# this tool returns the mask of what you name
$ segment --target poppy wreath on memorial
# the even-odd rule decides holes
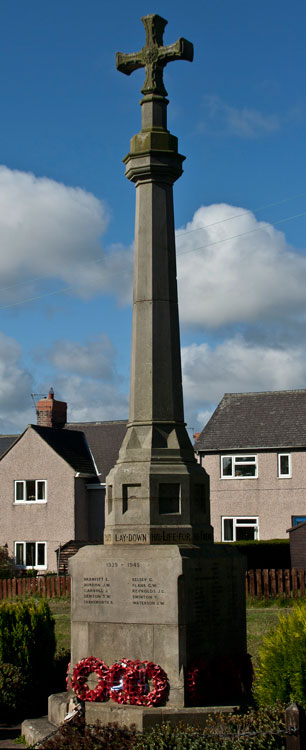
[[[186,674],[186,689],[189,700],[192,705],[201,705],[206,701],[208,697],[212,700],[222,697],[226,699],[230,696],[242,697],[250,694],[252,686],[253,672],[251,658],[249,654],[241,654],[233,657],[227,656],[220,657],[214,660],[210,663],[201,658],[192,662],[189,667]]]
[[[186,674],[186,689],[189,700],[193,705],[200,705],[206,699],[206,695],[212,680],[211,668],[208,662],[202,658],[201,658],[192,662],[189,667]]]
[[[103,661],[94,657],[87,657],[79,661],[74,668],[70,684],[72,689],[80,700],[87,701],[103,702],[107,699],[108,695],[106,684],[106,680],[108,672],[108,667]],[[98,678],[98,682],[95,688],[91,689],[88,687],[87,680],[91,673],[95,673]]]
[[[124,659],[117,661],[109,669],[104,662],[94,657],[88,657],[79,661],[74,668],[70,682],[70,686],[80,700],[103,702],[110,698],[120,704],[155,706],[164,703],[168,697],[169,685],[167,675],[161,667],[152,662]],[[94,689],[89,688],[87,682],[88,676],[93,672],[97,673],[98,683]],[[69,683],[69,667],[67,673],[67,688]],[[150,683],[154,684],[150,690]]]
[[[135,661],[132,668],[128,668],[123,678],[123,690],[127,700],[125,701],[133,705],[156,706],[165,702],[168,696],[169,690],[169,682],[166,674],[160,666],[148,661],[141,662]],[[149,682],[153,683],[153,688],[150,689]]]
[[[128,698],[129,698],[124,684],[127,672],[134,669],[134,662],[128,659],[123,659],[117,662],[116,662],[110,667],[108,669],[106,680],[106,685],[109,696],[117,703],[122,704],[129,702]]]

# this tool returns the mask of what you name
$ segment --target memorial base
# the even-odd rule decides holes
[[[119,728],[135,726],[138,732],[144,732],[149,730],[158,725],[166,723],[176,727],[180,722],[186,725],[203,727],[206,723],[209,716],[218,713],[230,713],[238,710],[238,706],[196,707],[189,708],[145,707],[131,706],[90,703],[86,703],[85,710],[85,719],[86,723],[91,725],[97,722],[104,726],[110,723],[118,725]]]
[[[152,662],[162,668],[167,675],[169,688],[166,704],[168,708],[180,709],[192,705],[199,705],[197,688],[190,696],[188,681],[191,670],[201,662],[208,665],[209,677],[205,681],[206,694],[200,703],[237,703],[237,691],[229,688],[228,665],[243,659],[246,652],[244,557],[232,549],[218,547],[211,543],[198,547],[193,546],[159,545],[150,546],[136,545],[87,546],[81,549],[70,561],[72,581],[71,656],[71,675],[75,665],[83,658],[94,657],[103,661],[109,668],[116,662],[126,659]],[[215,675],[218,669],[220,675],[216,683]]]

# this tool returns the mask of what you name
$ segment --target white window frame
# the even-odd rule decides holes
[[[221,516],[221,522],[222,542],[230,543],[236,540],[236,528],[254,528],[254,540],[259,540],[259,526],[258,519],[255,515],[249,516],[246,515],[242,516]],[[224,538],[224,520],[233,520],[233,539],[229,540]],[[248,523],[243,524],[243,521],[252,520],[250,519],[254,519],[254,524]]]
[[[221,455],[220,471],[220,475],[221,479],[238,480],[253,480],[258,478],[258,454],[249,454],[237,453],[231,455],[227,454]],[[255,466],[255,472],[254,476],[235,476],[235,470],[239,465],[244,466],[248,464],[247,458],[255,460],[249,462],[250,465]],[[232,474],[230,475],[223,474],[223,459],[231,459],[232,463]],[[243,461],[239,461],[239,458],[245,459]]]
[[[43,504],[47,503],[47,479],[38,479],[36,480],[14,480],[14,503],[19,505],[20,503],[25,505],[30,504]],[[26,500],[26,483],[29,481],[35,481],[35,500]],[[38,483],[44,483],[45,487],[45,499],[38,499]],[[23,499],[17,499],[17,487],[19,484],[23,484]]]
[[[278,470],[278,478],[290,478],[292,477],[291,466],[291,454],[287,452],[283,452],[278,454],[277,462]],[[288,464],[289,472],[285,474],[281,473],[281,457],[282,457],[284,456],[288,457]]]
[[[17,545],[23,545],[23,556],[24,564],[16,564],[17,569],[24,569],[47,570],[47,541],[18,541],[20,540],[14,542],[14,556],[16,560]],[[45,555],[44,553],[45,563],[42,565],[37,564],[31,565],[26,565],[26,544],[32,544],[33,542],[35,545],[35,562],[38,558],[38,545],[43,544],[45,548]]]

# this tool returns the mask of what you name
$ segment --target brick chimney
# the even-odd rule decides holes
[[[65,427],[67,419],[67,403],[65,402],[55,400],[53,388],[50,388],[48,396],[37,402],[36,410],[37,416],[37,425],[46,427],[57,428],[59,429]]]

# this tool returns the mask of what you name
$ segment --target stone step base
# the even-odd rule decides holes
[[[232,713],[239,709],[238,705],[182,708],[152,707],[143,707],[105,703],[85,702],[85,720],[87,725],[94,725],[98,720],[102,726],[111,723],[115,723],[120,727],[130,727],[134,725],[139,732],[143,732],[163,723],[169,723],[174,727],[181,722],[194,726],[204,726],[209,716],[218,713]],[[48,720],[48,716],[35,719],[26,719],[21,726],[21,732],[25,737],[27,744],[32,745],[43,740],[57,730],[59,726]],[[67,698],[63,701],[60,713],[66,708]],[[58,709],[61,699],[64,694],[58,694]],[[73,708],[73,701],[69,707]]]
[[[21,734],[25,736],[26,743],[31,746],[38,742],[43,740],[54,732],[59,728],[54,724],[48,721],[48,716],[43,716],[43,717],[32,719],[27,719],[22,722],[21,727]]]
[[[115,723],[120,727],[130,727],[134,724],[138,732],[143,732],[163,723],[169,723],[173,726],[177,726],[180,722],[194,726],[204,726],[209,716],[218,713],[231,713],[238,710],[238,705],[226,706],[196,707],[180,708],[154,707],[147,707],[111,704],[111,702],[105,703],[86,702],[85,707],[85,719],[86,723],[91,725],[98,721],[103,725],[110,723]]]

